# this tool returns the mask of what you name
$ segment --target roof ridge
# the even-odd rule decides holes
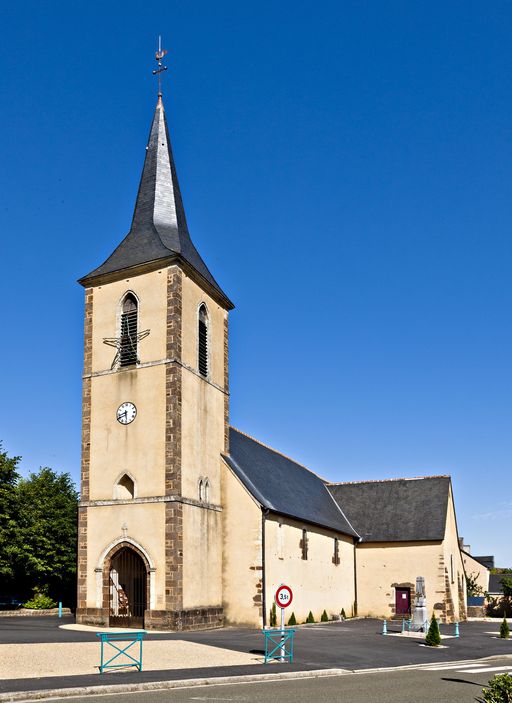
[[[402,477],[383,479],[366,480],[360,481],[332,482],[326,481],[326,485],[330,486],[345,485],[355,485],[375,483],[381,483],[403,481],[414,481],[430,479],[443,478],[451,479],[451,476],[448,474],[444,474],[440,475],[432,475],[412,477]]]
[[[327,480],[303,464],[275,449],[269,445],[262,442],[251,435],[248,434],[231,425],[230,424],[230,428],[241,434],[267,449],[280,456],[292,462],[298,466],[304,469],[313,475],[325,484],[328,484]]]

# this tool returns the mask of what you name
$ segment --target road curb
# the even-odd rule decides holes
[[[151,682],[124,684],[112,684],[54,689],[0,693],[0,703],[22,703],[30,701],[41,701],[56,698],[67,698],[79,696],[87,696],[142,692],[238,683],[255,683],[269,681],[291,680],[301,678],[315,678],[341,676],[353,674],[366,674],[413,670],[423,667],[443,663],[438,661],[428,663],[366,669],[348,669],[336,668],[304,671],[286,672],[272,672],[261,674],[252,674],[190,679],[168,680]],[[503,654],[480,658],[473,660],[477,662],[492,661],[498,659],[512,659],[512,654]],[[443,662],[456,664],[457,662]]]
[[[26,701],[34,701],[55,698],[66,698],[76,696],[88,696],[112,694],[142,692],[154,690],[166,690],[190,687],[239,683],[252,683],[302,678],[311,678],[339,676],[353,673],[352,670],[337,668],[306,671],[240,675],[191,679],[169,680],[165,681],[125,684],[104,685],[42,690],[9,692],[0,694],[0,703],[22,703]]]

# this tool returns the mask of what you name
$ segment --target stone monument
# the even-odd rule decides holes
[[[424,577],[418,576],[416,579],[416,594],[412,622],[412,629],[415,631],[422,631],[425,627],[425,623],[428,621],[426,600],[425,581]]]

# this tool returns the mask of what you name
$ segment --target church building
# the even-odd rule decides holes
[[[318,620],[324,608],[330,616],[364,614],[389,617],[395,612],[396,589],[407,589],[410,606],[415,575],[435,574],[431,602],[446,619],[463,613],[464,588],[459,592],[452,581],[445,587],[451,553],[458,580],[464,583],[451,490],[449,480],[436,488],[439,501],[428,504],[429,513],[412,526],[414,508],[402,494],[400,505],[384,501],[368,488],[356,489],[349,484],[329,484],[306,468],[229,425],[228,313],[235,307],[203,261],[190,236],[173,157],[163,102],[159,93],[150,133],[130,231],[104,263],[79,280],[85,291],[81,496],[79,508],[78,588],[77,621],[92,624],[181,630],[236,624],[259,626],[267,624],[275,590],[284,581],[294,589],[293,609],[299,622],[311,611]],[[428,519],[437,508],[440,512],[436,534],[428,530]],[[294,490],[281,491],[284,482]]]

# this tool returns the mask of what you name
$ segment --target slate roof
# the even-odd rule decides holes
[[[261,506],[273,512],[294,518],[298,520],[329,528],[348,535],[358,538],[358,535],[330,495],[322,479],[301,465],[234,428],[230,428],[230,454],[223,457],[231,469]]]
[[[422,478],[345,483],[327,483],[327,487],[353,526],[361,536],[363,541],[370,542],[439,541],[444,539],[448,501],[450,482],[450,476],[435,476]]]
[[[489,576],[489,581],[488,592],[492,594],[503,594],[503,588],[501,582],[502,577],[510,576],[509,574],[491,573]]]
[[[224,302],[230,310],[233,306],[208,269],[191,240],[189,232],[175,166],[162,98],[159,95],[146,149],[146,154],[131,226],[129,233],[104,263],[78,281],[83,285],[89,285],[94,279],[139,265],[174,258],[186,262]]]
[[[485,556],[476,556],[470,555],[472,558],[488,569],[493,569],[495,566],[494,556],[493,555]]]

